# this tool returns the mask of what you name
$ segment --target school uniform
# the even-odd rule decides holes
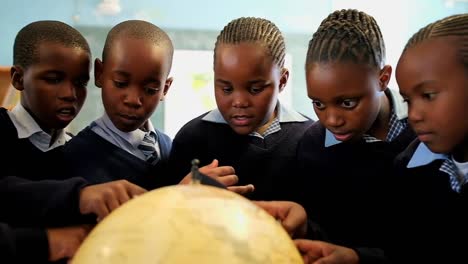
[[[60,152],[61,147],[71,138],[63,129],[57,130],[53,136],[43,131],[32,117],[24,108],[20,103],[10,111],[4,108],[0,108],[0,144],[2,147],[3,158],[0,176],[13,175],[34,180],[60,178],[64,172],[62,156]]]
[[[262,136],[256,132],[246,135],[240,135],[233,131],[217,109],[207,112],[192,120],[183,126],[174,138],[170,159],[170,164],[174,182],[179,181],[190,168],[192,159],[199,159],[201,166],[207,165],[215,159],[219,160],[219,166],[233,166],[239,179],[238,185],[254,184],[256,190],[246,197],[258,200],[288,199],[295,195],[295,191],[287,188],[287,182],[291,180],[296,176],[289,174],[293,169],[292,161],[295,159],[297,143],[304,132],[313,121],[299,113],[278,103],[277,110],[277,116]]]
[[[63,150],[68,166],[72,172],[71,176],[82,177],[92,183],[102,183],[111,181],[124,179],[149,190],[172,184],[169,179],[171,175],[167,166],[172,140],[164,133],[154,128],[150,120],[148,120],[148,131],[143,131],[139,129],[129,132],[122,132],[114,125],[108,116],[105,113],[102,117],[93,122],[67,143]],[[205,175],[201,174],[201,183],[218,187],[225,188],[222,184],[210,178]],[[146,151],[141,145],[148,146],[148,143],[152,147],[155,152],[151,157],[147,157]],[[144,140],[149,136],[154,141],[152,145]],[[184,176],[190,172],[190,168],[185,171]]]
[[[332,133],[325,128],[321,123],[317,122],[306,131],[298,147],[298,168],[300,177],[298,189],[301,189],[301,202],[307,210],[309,219],[319,225],[331,242],[352,248],[381,247],[386,233],[385,229],[386,213],[384,203],[394,158],[407,147],[416,136],[407,123],[407,108],[402,99],[397,92],[387,89],[386,94],[391,103],[391,117],[389,123],[389,130],[386,140],[383,141],[366,134],[360,140],[341,142],[335,139]]]
[[[0,215],[0,254],[4,263],[46,263],[49,256],[49,246],[45,226],[55,226],[65,223],[76,223],[81,217],[78,206],[79,196],[80,190],[88,184],[84,179],[74,178],[62,181],[45,180],[41,181],[32,181],[16,177],[7,176],[0,180],[0,210],[3,212]]]
[[[393,185],[395,200],[399,202],[394,203],[393,226],[394,241],[398,241],[388,251],[392,258],[399,263],[426,263],[430,262],[445,263],[468,263],[468,256],[465,251],[468,244],[468,191],[466,182],[468,181],[468,162],[457,162],[451,155],[432,153],[425,144],[416,139],[405,151],[398,156],[395,162],[396,166],[395,181]]]
[[[146,132],[139,129],[129,132],[122,132],[113,124],[106,113],[101,117],[93,122],[87,127],[78,133],[64,148],[65,157],[72,171],[72,176],[79,176],[84,178],[93,183],[101,183],[123,179],[148,189],[154,188],[165,185],[165,177],[167,162],[171,146],[171,139],[165,134],[154,128],[150,120],[148,120],[148,131]],[[144,151],[139,147],[143,142],[145,135],[151,135],[155,141],[154,148],[156,152],[156,160],[152,161],[147,161]]]

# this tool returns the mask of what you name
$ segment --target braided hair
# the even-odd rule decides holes
[[[363,12],[353,9],[345,9],[335,11],[322,21],[309,43],[306,60],[306,67],[312,63],[343,62],[347,61],[355,63],[369,65],[381,69],[385,64],[385,45],[381,31],[375,19],[371,16]]]
[[[442,19],[432,23],[422,28],[410,38],[403,51],[403,53],[408,49],[426,40],[439,37],[456,37],[458,45],[458,52],[460,56],[461,61],[466,68],[468,68],[468,14],[463,14],[453,15]]]
[[[246,42],[258,43],[266,48],[268,53],[276,64],[281,68],[284,66],[286,49],[285,46],[285,42],[281,32],[275,24],[268,20],[262,18],[250,17],[241,17],[230,22],[225,26],[218,36],[215,45],[215,50],[214,55],[216,58],[216,51],[219,44],[236,44]]]

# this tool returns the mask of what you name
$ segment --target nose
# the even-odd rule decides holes
[[[139,91],[143,89],[139,89],[138,87],[134,87],[130,86],[126,91],[124,95],[124,104],[128,106],[133,108],[137,108],[142,106],[143,97],[141,92]]]
[[[418,102],[413,102],[412,104],[408,105],[408,119],[412,124],[417,123],[423,120],[424,114],[421,108],[417,103]]]
[[[240,108],[244,108],[248,107],[249,103],[248,97],[245,92],[241,91],[236,91],[232,93],[233,98],[232,103],[233,107]]]
[[[324,124],[328,127],[334,127],[336,128],[341,126],[344,125],[345,121],[340,111],[332,108],[329,108],[325,110],[325,117]]]
[[[76,92],[77,87],[71,82],[67,82],[66,84],[61,87],[59,97],[61,99],[70,102],[77,100],[77,90]]]

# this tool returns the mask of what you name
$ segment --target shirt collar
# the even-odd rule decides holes
[[[17,131],[18,137],[19,139],[28,138],[37,133],[43,133],[49,135],[44,131],[43,131],[31,115],[27,111],[20,102],[12,110],[8,112],[9,116],[15,127]],[[71,137],[65,133],[65,129],[57,130],[57,136],[55,142],[59,141],[61,138],[65,142],[69,140]]]
[[[444,154],[435,153],[430,150],[424,143],[420,142],[416,150],[410,160],[407,166],[407,168],[413,168],[423,166],[428,164],[434,161],[439,159],[443,159],[444,160],[448,158],[448,155]]]
[[[116,134],[129,143],[133,146],[136,147],[140,144],[144,137],[146,133],[147,132],[140,130],[142,129],[137,129],[133,131],[128,132],[124,132],[118,129],[113,123],[110,119],[106,112],[100,119],[96,120],[96,124],[100,126],[104,125],[104,129],[108,128],[107,129]],[[151,132],[155,133],[154,127],[151,121],[151,120],[148,119],[148,131]]]
[[[304,122],[309,120],[309,119],[305,117],[298,112],[289,107],[285,106],[278,101],[277,105],[279,106],[278,109],[278,118],[280,123],[291,122]],[[205,121],[216,123],[222,123],[227,124],[227,123],[220,112],[219,109],[216,108],[203,117],[202,120]]]

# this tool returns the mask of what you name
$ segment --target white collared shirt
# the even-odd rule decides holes
[[[31,143],[36,147],[42,151],[45,152],[63,145],[72,138],[67,134],[66,134],[64,129],[58,130],[56,131],[57,135],[54,142],[51,142],[52,136],[45,132],[40,127],[30,114],[26,110],[21,104],[17,104],[11,111],[8,111],[8,114],[16,129],[18,134],[18,138],[21,139],[28,138]]]
[[[144,154],[138,147],[143,140],[144,137],[147,132],[137,129],[133,131],[129,132],[124,132],[120,130],[113,124],[108,115],[105,112],[102,117],[92,122],[90,126],[91,130],[106,140],[122,149],[143,160],[147,160]],[[157,134],[151,122],[148,118],[148,131],[152,131]],[[159,156],[161,155],[158,141],[155,142],[155,148]]]

